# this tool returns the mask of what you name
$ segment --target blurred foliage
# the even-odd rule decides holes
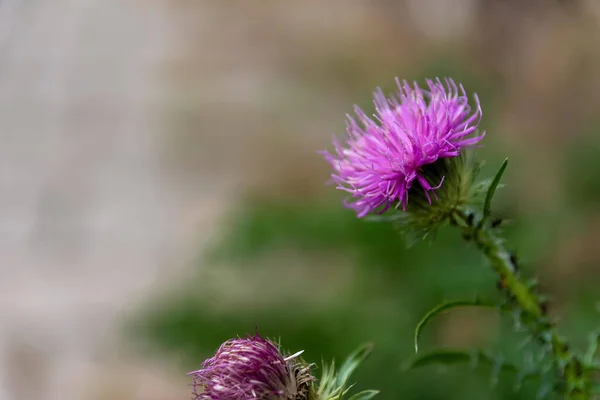
[[[600,179],[598,179],[600,168],[600,157],[598,157],[600,150],[600,118],[597,117],[585,125],[585,129],[581,132],[576,132],[578,137],[572,138],[567,149],[566,155],[567,175],[568,175],[566,192],[571,206],[578,209],[580,213],[583,211],[591,212],[595,211],[600,201]]]

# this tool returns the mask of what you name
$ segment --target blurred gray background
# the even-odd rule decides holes
[[[571,174],[562,158],[565,147],[597,137],[600,86],[600,1],[503,0],[308,1],[98,0],[0,0],[0,399],[186,399],[190,394],[180,355],[141,346],[121,328],[149,301],[178,289],[201,264],[204,252],[221,232],[222,219],[243,205],[246,192],[281,201],[314,198],[334,190],[324,185],[329,169],[314,151],[329,147],[331,135],[343,133],[345,116],[354,103],[369,106],[371,91],[380,84],[389,92],[395,76],[412,80],[447,73],[467,78],[467,91],[482,93],[488,153],[511,157],[511,210],[532,215],[553,215],[572,204],[567,187]],[[576,288],[581,279],[598,278],[598,210],[591,205],[584,215],[553,227],[565,233],[559,244],[538,258],[547,284],[558,298],[569,298],[557,282]],[[225,273],[199,279],[218,293],[217,301],[253,298],[256,292],[245,297]],[[307,261],[292,262],[285,256],[295,286]],[[230,331],[223,338],[245,333]]]

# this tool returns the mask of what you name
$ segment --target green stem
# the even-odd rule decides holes
[[[564,391],[567,399],[589,400],[587,378],[581,360],[571,351],[566,341],[557,334],[547,315],[546,308],[538,295],[533,291],[531,286],[522,281],[519,277],[515,257],[505,249],[500,238],[495,236],[491,227],[483,223],[475,224],[474,220],[482,221],[481,217],[470,216],[460,210],[456,210],[453,219],[456,225],[461,228],[465,239],[472,240],[488,259],[499,278],[499,286],[507,296],[509,303],[516,311],[517,322],[525,326],[531,334],[551,351],[556,368],[560,378],[564,385]]]

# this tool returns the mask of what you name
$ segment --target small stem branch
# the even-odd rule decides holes
[[[483,223],[483,215],[478,218],[461,210],[456,210],[452,218],[457,226],[461,229],[465,239],[472,240],[490,262],[499,279],[498,285],[508,297],[508,302],[516,312],[517,323],[526,327],[531,334],[551,352],[559,376],[565,385],[566,399],[578,399],[585,400],[589,399],[587,380],[581,360],[571,351],[567,343],[556,332],[546,313],[546,308],[540,298],[533,290],[532,285],[528,285],[519,278],[515,257],[505,249],[500,239],[494,235],[493,230],[487,224]],[[474,224],[474,219],[481,221]]]

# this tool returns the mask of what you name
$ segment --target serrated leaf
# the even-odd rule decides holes
[[[365,343],[352,353],[347,358],[341,366],[338,373],[337,378],[337,385],[341,387],[345,386],[348,380],[351,375],[362,362],[366,360],[371,353],[373,349],[373,343]]]
[[[491,213],[491,202],[504,172],[507,166],[508,158],[506,158],[501,165],[490,185],[487,192],[484,204],[483,217],[485,220]]]
[[[372,390],[367,390],[360,392],[352,396],[349,400],[367,400],[371,399],[376,396],[379,392],[380,391]]]
[[[434,317],[443,312],[454,308],[467,307],[496,307],[491,303],[483,302],[478,299],[473,300],[462,300],[444,303],[438,305],[428,312],[421,320],[418,324],[415,330],[414,340],[415,352],[418,353],[418,342],[421,334],[423,330],[429,321]]]

